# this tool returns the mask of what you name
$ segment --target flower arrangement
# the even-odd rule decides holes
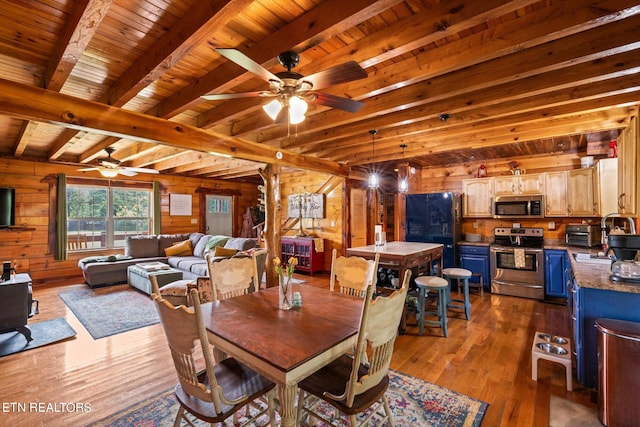
[[[286,310],[292,307],[291,279],[298,261],[296,257],[289,257],[286,265],[283,265],[279,257],[276,257],[272,260],[279,278],[279,286],[280,290],[279,293],[280,297],[279,302],[280,308]]]

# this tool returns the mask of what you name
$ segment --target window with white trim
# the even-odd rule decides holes
[[[68,250],[73,251],[118,248],[124,247],[126,236],[152,234],[153,226],[153,193],[151,189],[137,188],[125,188],[109,186],[89,185],[68,185],[66,194],[67,200],[67,224]]]

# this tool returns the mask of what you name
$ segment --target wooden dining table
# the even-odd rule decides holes
[[[303,307],[284,310],[278,309],[278,288],[274,287],[226,300],[203,304],[202,308],[209,339],[214,348],[241,361],[277,384],[280,406],[281,426],[295,426],[295,404],[298,382],[355,347],[363,303],[363,299],[303,284],[295,285],[294,290],[302,293]]]

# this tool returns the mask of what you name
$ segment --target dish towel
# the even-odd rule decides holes
[[[519,269],[525,268],[526,263],[525,260],[525,250],[520,248],[515,248],[514,251],[514,259],[515,267]]]

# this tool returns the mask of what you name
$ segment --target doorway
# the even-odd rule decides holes
[[[215,235],[233,236],[233,203],[232,196],[206,195],[205,201],[206,211],[205,222],[206,220],[206,234]]]
[[[358,247],[367,245],[367,197],[366,190],[353,188],[350,192],[350,221],[349,225],[350,229],[350,247]]]

